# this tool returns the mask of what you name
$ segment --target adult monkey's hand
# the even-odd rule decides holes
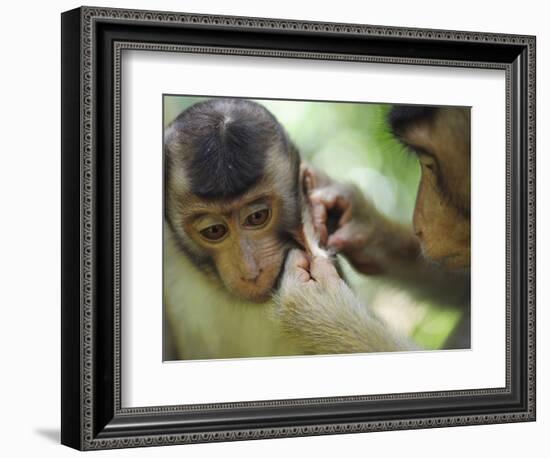
[[[345,256],[357,270],[365,274],[391,273],[402,268],[407,268],[408,264],[416,262],[420,253],[420,245],[412,230],[389,219],[379,211],[371,200],[361,192],[359,188],[353,184],[337,182],[322,172],[308,166],[304,173],[310,201],[312,205],[315,228],[319,235],[321,244]]]
[[[331,260],[325,257],[317,257],[311,258],[303,251],[295,249],[290,252],[286,261],[281,286],[275,297],[275,303],[272,315],[280,324],[285,335],[296,342],[302,347],[305,354],[322,354],[355,353],[415,349],[414,345],[403,338],[397,336],[362,304],[349,287],[341,278]]]

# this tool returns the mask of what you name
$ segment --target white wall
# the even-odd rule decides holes
[[[2,5],[0,92],[0,181],[1,217],[0,229],[1,307],[0,334],[2,363],[0,367],[0,430],[3,434],[0,449],[4,456],[30,455],[65,456],[77,453],[57,444],[59,432],[60,251],[60,172],[60,12],[78,6],[78,2],[65,0],[56,2],[9,2]],[[550,289],[546,280],[550,274],[548,242],[544,237],[550,230],[550,217],[542,212],[549,207],[550,181],[543,175],[550,168],[548,131],[543,129],[550,123],[548,82],[550,78],[548,54],[550,39],[543,2],[506,0],[487,2],[460,0],[454,3],[412,0],[365,2],[342,0],[335,2],[280,0],[270,2],[206,0],[171,1],[133,0],[99,1],[95,4],[106,6],[315,20],[527,34],[538,35],[538,178],[538,279],[538,387],[548,386],[549,314]],[[390,456],[474,456],[484,452],[498,457],[519,456],[548,445],[547,435],[550,425],[550,397],[546,389],[538,389],[538,421],[533,423],[276,440],[106,452],[111,456],[179,455],[196,456],[297,456],[301,453],[327,456],[354,453]],[[35,116],[28,118],[32,108]]]

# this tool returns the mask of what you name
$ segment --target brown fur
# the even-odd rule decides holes
[[[418,153],[422,173],[413,220],[414,230],[421,243],[424,256],[450,270],[468,269],[470,265],[470,110],[466,108],[449,108],[439,108],[434,119],[410,125],[401,135],[401,139]]]

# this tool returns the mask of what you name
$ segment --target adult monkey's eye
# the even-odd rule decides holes
[[[246,217],[244,224],[245,226],[256,227],[264,225],[269,219],[270,215],[270,209],[266,208],[266,209],[257,210]]]
[[[204,229],[200,231],[200,234],[206,239],[210,241],[219,241],[224,238],[228,231],[226,226],[222,224],[215,224]]]
[[[426,155],[423,155],[419,156],[420,163],[425,167],[430,170],[434,172],[437,167],[437,161],[432,156]]]

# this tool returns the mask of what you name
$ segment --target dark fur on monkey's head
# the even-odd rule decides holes
[[[220,98],[197,103],[184,111],[174,120],[167,132],[164,145],[173,152],[182,152],[189,178],[190,192],[204,199],[234,198],[256,184],[264,174],[268,153],[273,145],[283,145],[279,152],[291,154],[290,144],[286,134],[276,118],[260,104],[244,99],[226,99]],[[298,158],[288,158],[294,160]]]

